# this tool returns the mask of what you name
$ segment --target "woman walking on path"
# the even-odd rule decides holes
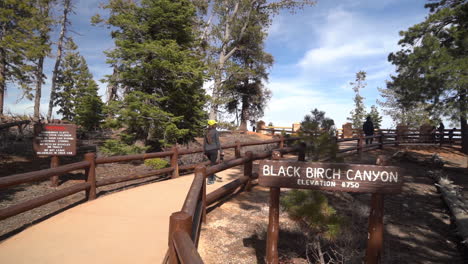
[[[215,165],[219,154],[222,156],[223,154],[220,143],[219,138],[219,134],[217,130],[216,131],[216,126],[217,122],[214,120],[209,120],[208,123],[208,127],[204,137],[203,147],[205,155],[207,156],[211,163],[210,164],[211,166]],[[215,179],[215,175],[213,173],[212,175],[208,175],[207,180],[207,184],[209,185],[214,183]]]

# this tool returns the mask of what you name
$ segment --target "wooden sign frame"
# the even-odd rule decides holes
[[[370,264],[375,264],[380,262],[381,257],[383,250],[383,237],[384,193],[395,194],[401,192],[403,183],[403,170],[397,167],[381,165],[387,165],[388,161],[384,156],[379,156],[376,163],[382,166],[335,163],[306,163],[304,155],[299,155],[298,162],[283,161],[279,161],[281,155],[279,151],[272,152],[272,160],[268,160],[260,161],[258,169],[259,175],[259,185],[263,186],[270,187],[269,216],[269,222],[267,231],[266,254],[266,264],[279,264],[278,250],[279,230],[279,204],[281,187],[352,192],[372,192],[369,218],[367,247],[366,252],[365,263]],[[382,179],[382,174],[376,177],[375,181],[368,177],[370,170],[371,176],[383,171],[388,173],[388,182],[385,181],[387,174]],[[364,173],[360,174],[356,182],[356,175],[358,170],[367,171],[367,176],[363,178]],[[298,183],[298,179],[304,181],[304,176],[309,179],[309,184]],[[315,180],[311,185],[311,178],[318,178],[323,182],[316,185]],[[390,182],[390,172],[393,172],[393,177],[394,181]],[[266,174],[262,170],[264,166],[274,166],[264,170]],[[327,169],[335,170],[335,178],[333,178],[333,171],[327,171]],[[308,175],[307,174],[307,168],[311,168]],[[279,166],[283,166],[282,171]],[[381,181],[376,181],[380,177]],[[330,185],[327,183],[323,184],[326,180]],[[335,182],[333,187],[331,182]],[[356,188],[356,183],[360,184]],[[274,168],[275,164],[277,169]],[[324,169],[319,171],[320,168]]]
[[[76,133],[76,125],[72,124],[55,124],[38,124],[34,125],[34,131],[33,148],[36,154],[40,156],[76,156],[76,144],[77,140]]]
[[[402,183],[403,170],[397,167],[391,166],[362,165],[358,164],[334,163],[311,162],[271,160],[263,160],[259,162],[259,185],[267,187],[282,187],[298,189],[312,189],[334,191],[391,194],[401,193]]]

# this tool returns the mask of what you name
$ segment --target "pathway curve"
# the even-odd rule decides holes
[[[45,263],[49,264],[58,263],[110,263],[115,264],[122,263],[161,263],[167,249],[169,217],[172,213],[180,210],[182,206],[193,179],[193,174],[175,179],[153,183],[102,197],[90,202],[84,203],[39,223],[8,239],[0,244],[0,263],[33,263],[38,264]],[[224,182],[217,182],[206,189],[208,193],[240,175],[241,170],[236,168],[217,173],[224,178]]]

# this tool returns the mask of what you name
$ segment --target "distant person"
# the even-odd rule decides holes
[[[219,154],[222,160],[223,154],[219,138],[219,133],[216,128],[217,121],[213,120],[208,120],[208,127],[206,131],[204,136],[203,147],[204,153],[210,161],[210,165],[212,166],[216,164]],[[215,176],[213,173],[212,175],[208,175],[207,180],[207,185],[213,184],[215,180]]]
[[[436,133],[437,129],[436,126],[432,126],[431,130],[430,134],[431,132],[431,140],[434,144],[436,141]]]
[[[374,134],[374,126],[370,116],[367,116],[366,120],[363,125],[363,130],[366,137],[375,135]],[[373,140],[373,138],[366,138],[366,144],[372,144]]]
[[[442,122],[440,122],[438,130],[439,134],[439,141],[441,145],[443,143],[444,135],[445,126],[444,125]]]
[[[449,133],[449,144],[453,144],[453,140],[452,142],[453,139],[453,135],[456,129],[457,128],[454,128],[450,130]]]
[[[254,132],[256,132],[256,127],[254,125],[252,128],[253,133]]]

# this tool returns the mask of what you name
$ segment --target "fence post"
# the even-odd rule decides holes
[[[266,258],[266,264],[279,264],[278,251],[279,229],[279,207],[280,187],[270,187],[270,198],[269,217],[269,221],[267,233]],[[280,159],[280,155],[279,151],[273,151],[272,155],[272,159],[276,160]]]
[[[171,167],[175,170],[173,170],[171,178],[175,178],[179,177],[179,173],[178,158],[178,150],[177,146],[173,146],[172,149],[173,153],[174,152],[171,157]]]
[[[383,149],[384,144],[382,143],[384,142],[383,137],[384,137],[383,132],[380,132],[379,141],[379,149]]]
[[[52,156],[51,159],[50,167],[53,168],[55,168],[59,166],[60,165],[60,161],[58,156]],[[57,187],[58,185],[59,180],[59,176],[57,175],[55,175],[50,178],[51,181],[50,184],[51,187]]]
[[[282,135],[280,136],[279,149],[282,150],[284,147],[284,135]],[[281,152],[281,157],[283,157],[283,153]]]
[[[90,162],[90,166],[85,170],[86,177],[86,181],[91,184],[90,185],[89,189],[86,190],[86,196],[88,200],[88,201],[93,200],[96,198],[96,171],[95,173],[96,164],[95,160],[96,156],[95,153],[85,153],[84,157],[86,161]]]
[[[358,140],[357,144],[358,144],[357,148],[358,147],[357,151],[358,155],[361,155],[363,151],[363,143],[364,139],[362,135],[363,134],[360,134]]]
[[[169,242],[169,258],[168,263],[172,264],[176,264],[180,263],[179,259],[178,259],[173,239],[173,234],[177,231],[183,231],[189,234],[190,235],[192,228],[192,217],[188,214],[184,212],[181,211],[173,213],[170,217],[169,234],[168,244]]]
[[[251,183],[253,179],[252,173],[253,169],[253,152],[251,151],[247,151],[245,154],[245,155],[248,159],[248,160],[244,165],[244,176],[250,177],[246,184],[245,190],[248,191],[250,191],[252,187],[252,183]]]
[[[203,179],[202,191],[201,195],[202,205],[202,222],[206,223],[206,209],[207,205],[206,200],[206,191],[207,193],[206,184],[206,166],[200,165],[202,166],[197,166],[195,169],[195,178],[197,178],[197,176],[201,174]]]
[[[239,140],[235,141],[236,146],[235,149],[235,156],[236,158],[240,158],[241,156],[241,145],[239,141],[237,141]]]
[[[383,249],[383,226],[384,204],[384,195],[380,193],[372,193],[371,200],[371,209],[369,217],[368,235],[368,239],[366,253],[366,264],[372,264],[379,263]],[[389,161],[387,157],[381,155],[377,157],[376,165],[383,166],[388,165]]]

